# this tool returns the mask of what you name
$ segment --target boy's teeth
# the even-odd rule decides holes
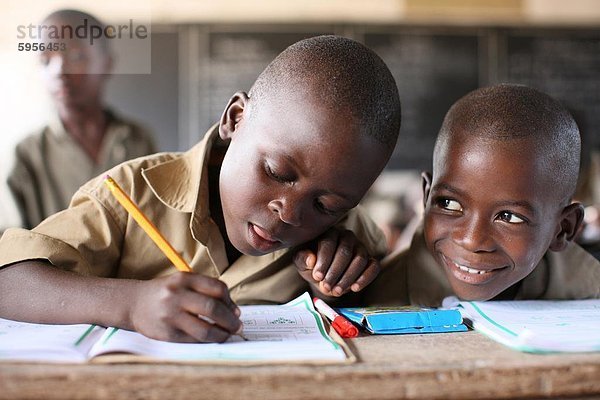
[[[484,274],[489,272],[490,271],[478,270],[474,269],[464,266],[457,264],[456,264],[459,269],[467,272],[473,274]]]

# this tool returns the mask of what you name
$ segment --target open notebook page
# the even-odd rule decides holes
[[[103,354],[123,352],[147,357],[151,359],[167,361],[188,361],[201,362],[205,361],[268,362],[343,361],[347,358],[343,348],[326,334],[322,320],[313,308],[310,296],[306,293],[286,305],[271,305],[241,306],[241,317],[244,327],[244,335],[249,341],[244,341],[238,336],[232,336],[227,343],[219,344],[192,344],[164,342],[151,339],[137,333],[113,328],[109,328],[102,337],[90,351],[91,357]]]
[[[0,319],[0,359],[6,359],[28,361],[68,362],[85,362],[88,357],[88,353],[90,349],[106,329],[92,325],[49,325],[18,322],[4,319]]]
[[[137,333],[114,328],[107,329],[91,325],[54,325],[32,324],[0,319],[0,359],[11,360],[81,363],[99,355],[97,361],[116,362],[146,361],[150,360],[180,362],[232,362],[236,363],[289,362],[336,362],[353,361],[353,355],[348,360],[344,348],[334,341],[326,334],[323,322],[313,307],[310,296],[306,293],[286,305],[254,306],[241,306],[241,318],[244,325],[244,334],[250,341],[244,341],[238,336],[232,336],[228,342],[220,344],[206,343],[180,344],[154,340]]]
[[[477,330],[506,345],[522,351],[535,352],[577,352],[600,351],[600,300],[564,300],[560,301],[544,300],[525,300],[515,301],[460,302],[466,314],[466,318],[472,321],[473,327]]]

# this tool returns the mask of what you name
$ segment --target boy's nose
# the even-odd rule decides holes
[[[464,223],[457,226],[452,232],[453,241],[465,249],[472,252],[492,252],[497,248],[488,222],[485,218],[478,216],[474,216],[470,218],[464,217]]]
[[[289,225],[297,227],[301,225],[302,219],[302,213],[299,206],[294,206],[291,202],[284,200],[273,200],[269,202],[268,206],[271,211],[278,214],[279,219]]]

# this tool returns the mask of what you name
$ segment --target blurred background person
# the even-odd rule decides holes
[[[0,210],[2,210],[0,213],[0,237],[6,228],[22,225],[19,212],[13,199],[11,195],[8,190],[4,190],[4,186],[0,191]]]
[[[69,26],[73,29],[82,25],[104,27],[101,22],[89,14],[75,10],[59,10],[47,16],[41,24],[50,27],[54,26],[65,36],[57,39],[50,28],[41,30],[40,42],[47,46],[54,43],[54,49],[41,51],[39,55],[43,79],[57,113],[46,126],[23,139],[16,148],[14,165],[8,177],[8,185],[19,210],[23,227],[32,228],[47,217],[67,207],[72,196],[81,185],[98,174],[124,161],[155,152],[154,140],[148,131],[136,124],[123,118],[103,105],[103,89],[110,74],[113,62],[107,39],[102,37],[90,43],[89,38],[80,39],[75,35],[69,37],[69,30],[62,27]]]
[[[600,260],[600,147],[594,145],[595,129],[590,129],[589,125],[578,110],[571,110],[580,129],[582,140],[582,150],[580,174],[576,191],[575,198],[585,206],[584,224],[576,240],[582,247],[591,253]]]

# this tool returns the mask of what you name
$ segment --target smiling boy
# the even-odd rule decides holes
[[[426,306],[440,306],[444,297],[454,295],[464,300],[513,299],[575,299],[600,297],[600,263],[572,242],[582,222],[583,210],[581,204],[571,201],[576,185],[579,166],[580,140],[578,129],[572,117],[556,100],[531,88],[515,85],[499,85],[470,92],[454,104],[446,115],[435,146],[432,174],[423,173],[424,204],[425,208],[423,226],[416,234],[409,249],[391,256],[382,263],[383,271],[364,294],[369,304],[414,304]]]
[[[90,323],[136,330],[152,338],[174,341],[222,341],[241,330],[237,303],[282,303],[309,289],[309,283],[326,294],[330,289],[359,290],[376,276],[378,266],[363,255],[376,256],[384,251],[383,236],[355,207],[390,157],[398,135],[400,123],[400,104],[395,82],[388,68],[375,53],[355,41],[335,36],[323,36],[300,41],[284,51],[263,72],[248,93],[236,93],[228,102],[219,124],[209,130],[201,142],[186,153],[164,153],[137,159],[114,168],[108,172],[192,266],[195,274],[175,272],[173,266],[106,189],[101,176],[87,183],[76,193],[68,209],[49,218],[32,230],[8,230],[0,241],[0,317],[44,323]],[[323,261],[318,248],[314,270],[299,271],[292,263],[293,250],[318,237],[335,225],[341,229],[339,247]],[[364,247],[352,241],[355,235]]]

